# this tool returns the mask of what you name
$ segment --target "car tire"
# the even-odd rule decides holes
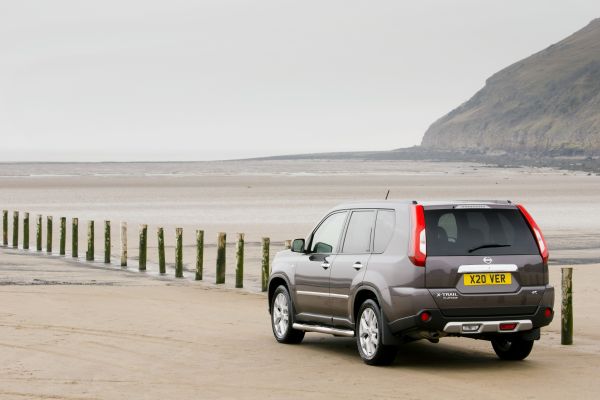
[[[293,304],[287,288],[283,285],[281,285],[276,288],[271,301],[271,322],[273,333],[277,341],[281,343],[292,344],[298,344],[304,339],[305,331],[297,330],[292,327],[293,323]]]
[[[355,328],[356,336],[356,341],[359,354],[364,362],[369,365],[390,365],[394,360],[398,349],[394,346],[383,345],[382,338],[383,323],[380,309],[378,305],[375,301],[368,299],[361,306],[357,315]]]
[[[517,361],[525,359],[531,352],[534,342],[533,340],[526,340],[518,338],[508,338],[498,337],[491,340],[493,349],[499,358],[503,360],[508,360]]]

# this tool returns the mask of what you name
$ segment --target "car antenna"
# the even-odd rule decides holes
[[[390,191],[388,188],[385,198],[385,200],[387,200],[390,193]]]

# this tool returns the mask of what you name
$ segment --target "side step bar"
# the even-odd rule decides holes
[[[299,330],[310,332],[315,332],[336,335],[334,336],[354,337],[354,330],[349,330],[339,329],[322,326],[294,323],[293,326],[294,329]]]

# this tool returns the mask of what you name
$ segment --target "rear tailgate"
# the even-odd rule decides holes
[[[547,278],[547,267],[541,256],[535,239],[526,220],[517,207],[510,205],[471,205],[467,206],[453,205],[449,206],[432,206],[424,208],[427,242],[427,254],[425,283],[441,311],[448,316],[507,315],[524,315],[534,313],[542,298]]]

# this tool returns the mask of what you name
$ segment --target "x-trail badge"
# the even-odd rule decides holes
[[[490,257],[484,257],[483,260],[484,263],[487,264],[491,264],[493,261],[494,260]]]

